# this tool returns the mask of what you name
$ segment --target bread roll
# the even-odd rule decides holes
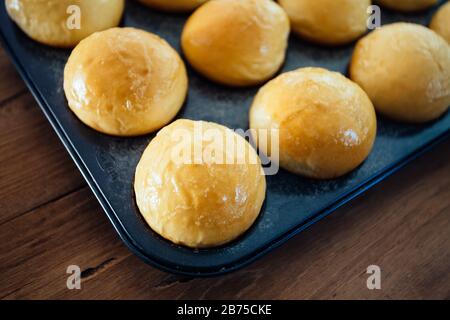
[[[285,9],[291,21],[293,31],[308,40],[318,43],[328,45],[341,45],[353,41],[365,33],[367,29],[368,14],[367,10],[371,3],[371,0],[347,0],[343,1],[329,0],[279,0],[280,5]]]
[[[196,70],[211,80],[224,84],[234,86],[242,86],[255,85],[268,79],[274,75],[281,66],[285,58],[289,28],[289,22],[286,13],[274,2],[270,0],[215,0],[208,2],[195,11],[186,23],[182,35],[182,48],[187,59]]]
[[[137,0],[140,2],[153,8],[164,11],[177,12],[184,12],[193,10],[208,0]]]
[[[433,17],[432,22],[431,20],[430,28],[445,39],[449,44],[450,42],[450,2],[448,2],[442,6],[436,13]]]
[[[431,30],[420,25],[405,23],[396,23],[384,26],[368,35],[357,43],[350,65],[350,77],[366,91],[374,104],[377,111],[397,120],[409,122],[424,122],[438,118],[447,110],[450,103],[450,48],[444,39]]]
[[[251,226],[259,214],[265,197],[266,183],[260,161],[255,151],[246,140],[226,127],[214,123],[186,120],[177,120],[161,130],[155,138],[150,142],[137,166],[134,185],[137,205],[148,225],[161,236],[175,243],[195,248],[218,246],[236,238]],[[229,141],[234,141],[236,146],[241,145],[240,153],[233,152],[233,144],[220,145],[216,141],[224,141],[226,135],[231,137]],[[211,137],[218,137],[218,140],[210,140]],[[215,154],[209,158],[206,154]],[[199,157],[195,156],[196,149]],[[229,161],[223,161],[228,157]],[[219,155],[223,156],[221,161]]]
[[[82,122],[95,129],[108,134],[120,136],[132,136],[145,134],[160,128],[169,122],[179,111],[186,97],[188,81],[185,66],[178,54],[166,41],[153,34],[141,30],[130,28],[113,28],[106,31],[93,34],[81,42],[72,52],[64,70],[64,89],[70,108]]]
[[[425,9],[430,7],[438,3],[439,0],[376,0],[376,3],[381,5],[387,8],[400,11],[407,12],[417,11]]]
[[[339,177],[353,170],[365,160],[372,148],[376,134],[376,118],[373,106],[368,97],[360,87],[339,73],[329,71],[319,68],[304,68],[282,74],[268,83],[260,89],[253,102],[250,112],[250,126],[254,131],[279,129],[279,160],[280,166],[294,173],[313,178],[326,179]],[[274,142],[262,144],[258,140],[258,146],[262,152],[276,159],[276,155],[266,146],[272,146]]]
[[[118,25],[121,19],[124,8],[124,0],[110,0],[106,1],[102,0],[6,0],[5,2],[7,11],[9,15],[28,36],[35,40],[48,45],[59,47],[73,47],[86,37],[95,32],[104,30]],[[79,14],[80,29],[72,28],[70,23],[71,17],[74,13],[68,8],[75,5],[80,9]]]

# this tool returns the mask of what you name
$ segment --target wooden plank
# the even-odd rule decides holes
[[[449,140],[361,197],[293,239],[283,246],[247,268],[226,276],[207,279],[191,279],[167,274],[148,266],[131,254],[120,242],[88,190],[82,190],[0,226],[0,271],[7,280],[0,285],[0,291],[5,298],[132,299],[241,299],[361,298],[450,298],[450,254],[448,250],[450,243],[450,178],[450,142]],[[89,270],[82,282],[82,290],[68,290],[65,286],[65,268],[72,263]],[[382,290],[367,290],[365,269],[371,264],[380,265],[382,272]]]
[[[83,270],[98,266],[107,261],[109,265],[113,265],[125,257],[130,255],[129,251],[124,247],[97,203],[93,198],[89,189],[85,188],[0,225],[0,271],[2,275],[0,283],[0,297],[7,298],[43,298],[56,297],[55,293],[69,291],[66,286],[66,271],[68,266],[74,264],[79,265]]]
[[[9,220],[15,216],[85,185],[84,181],[64,148],[48,123],[30,94],[25,94],[7,103],[0,108],[0,151],[0,223]]]
[[[23,82],[20,78],[9,58],[3,48],[0,45],[0,67],[1,73],[0,80],[0,105],[6,100],[10,99],[15,96],[21,93],[25,93],[26,89]]]

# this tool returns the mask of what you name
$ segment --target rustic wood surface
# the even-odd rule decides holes
[[[444,142],[359,198],[288,242],[277,250],[238,272],[216,278],[194,279],[171,275],[148,266],[128,251],[122,243],[54,132],[14,69],[4,50],[0,50],[0,298],[5,299],[238,299],[382,299],[390,298],[407,299],[450,299],[450,141]],[[366,286],[366,267],[372,264],[380,265],[382,273],[382,290],[368,290]],[[72,264],[80,265],[82,271],[82,290],[68,290],[66,268]]]

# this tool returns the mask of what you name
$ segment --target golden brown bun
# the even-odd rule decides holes
[[[440,8],[436,13],[433,18],[430,25],[430,28],[445,39],[449,44],[450,42],[450,2],[448,2]]]
[[[184,12],[193,10],[208,0],[137,0],[140,2],[153,8],[164,11],[175,12]]]
[[[83,40],[73,51],[66,65],[64,73],[64,90],[70,107],[80,120],[89,126],[97,130],[108,134],[120,136],[132,136],[145,134],[160,128],[169,122],[179,111],[186,97],[188,81],[185,66],[178,54],[166,41],[153,34],[141,30],[130,28],[115,28],[96,33]]]
[[[401,121],[414,122],[425,122],[437,118],[446,111],[450,103],[450,48],[444,39],[428,28],[419,25],[407,23],[397,23],[384,26],[368,35],[357,43],[350,65],[350,77],[364,89],[371,99],[378,111],[390,117]]]
[[[5,4],[9,15],[28,36],[37,41],[49,45],[59,47],[73,47],[86,37],[95,32],[105,30],[118,25],[122,16],[124,8],[124,0],[111,0],[107,1],[101,0],[6,0]],[[67,13],[68,7],[72,5],[79,6],[81,13],[81,18],[80,29],[68,29],[67,22],[72,13]]]
[[[239,86],[255,85],[268,79],[274,75],[281,66],[284,61],[289,31],[289,22],[286,13],[274,2],[270,0],[216,0],[208,2],[195,11],[185,25],[182,36],[182,45],[185,56],[196,70],[212,80],[226,85]]]
[[[338,73],[319,68],[304,68],[282,74],[262,87],[254,99],[250,112],[250,127],[255,130],[264,129],[279,129],[279,160],[280,166],[292,172],[314,178],[326,179],[338,177],[347,173],[354,169],[363,162],[371,151],[376,134],[376,118],[374,108],[368,97],[360,87],[342,75]],[[272,150],[258,143],[259,150],[273,157]]]
[[[308,40],[327,45],[338,45],[347,43],[354,40],[366,32],[368,15],[367,10],[372,1],[368,0],[348,0],[344,1],[328,0],[279,0],[280,5],[285,9],[291,21],[293,31]]]
[[[210,122],[183,120],[177,120],[160,131],[145,150],[136,169],[135,180],[135,192],[137,204],[141,213],[151,228],[165,238],[175,243],[197,248],[217,246],[235,239],[251,226],[259,214],[265,197],[266,183],[260,161],[255,151],[247,141],[226,127]],[[184,162],[173,156],[182,153],[185,148],[192,151],[195,145],[201,146],[199,155],[212,146],[212,142],[205,141],[207,132],[224,137],[229,134],[235,142],[240,144],[253,161],[247,160],[238,163],[229,144],[218,153],[232,157],[230,164],[202,161],[195,163]],[[194,155],[185,158],[194,162]]]
[[[407,12],[417,11],[425,9],[430,7],[438,3],[438,0],[377,0],[376,3],[381,5],[387,8],[400,11]]]

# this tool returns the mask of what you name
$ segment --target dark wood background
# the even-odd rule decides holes
[[[7,299],[48,299],[245,299],[407,299],[450,299],[450,140],[443,143],[362,196],[250,266],[229,275],[206,279],[193,279],[171,275],[148,266],[128,251],[122,243],[67,153],[14,69],[4,51],[0,47],[0,298]],[[372,264],[380,265],[382,273],[382,290],[368,290],[366,286],[366,268]],[[68,290],[66,268],[72,264],[80,265],[82,271],[82,290]]]

